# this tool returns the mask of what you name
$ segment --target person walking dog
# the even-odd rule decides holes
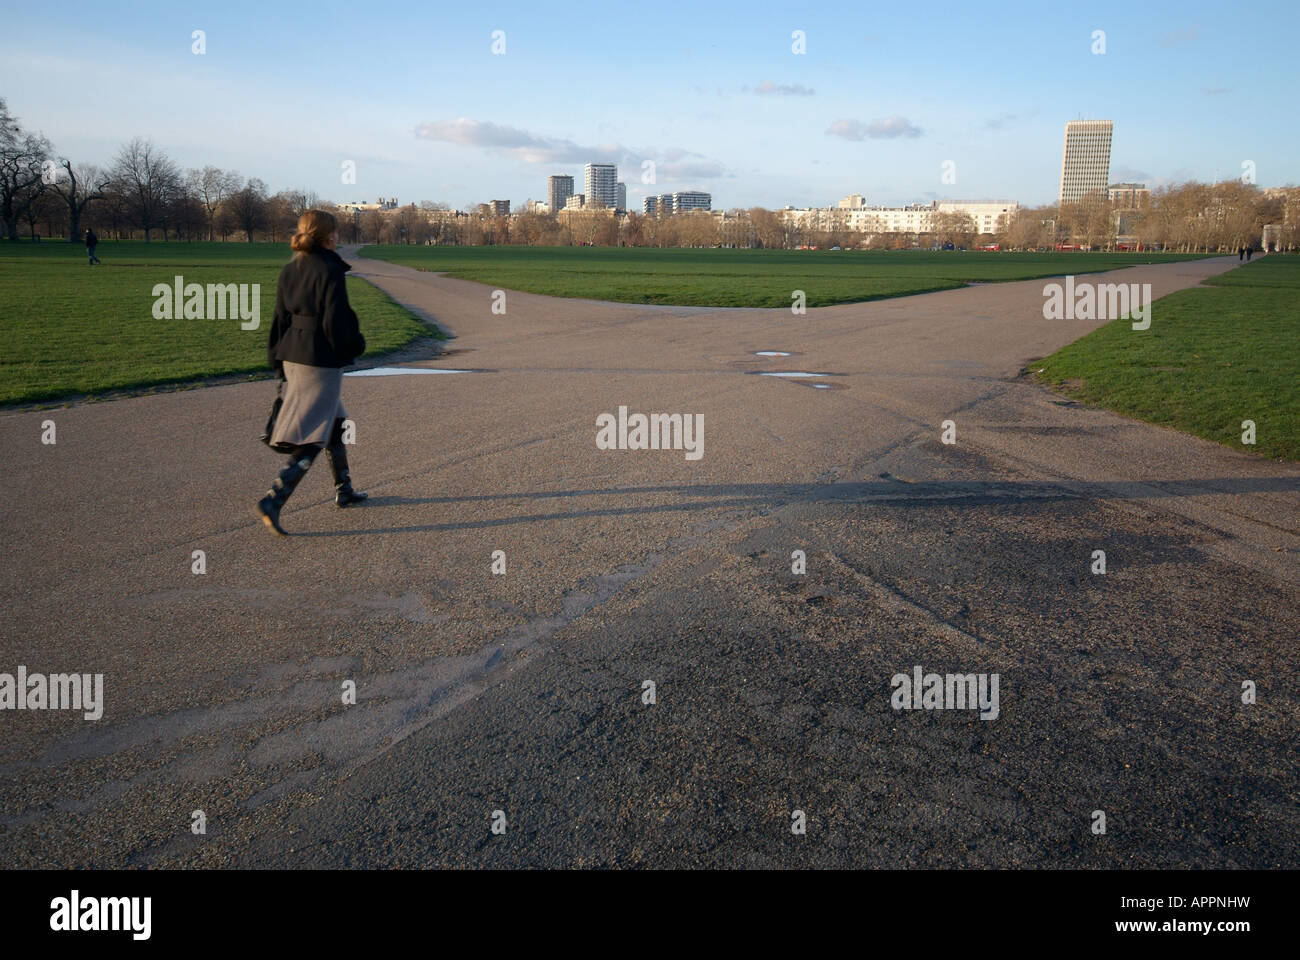
[[[310,209],[302,214],[290,243],[295,255],[278,276],[275,311],[268,338],[268,362],[281,374],[283,398],[267,441],[272,449],[291,456],[256,509],[264,524],[279,535],[288,535],[279,522],[282,508],[323,449],[331,469],[336,492],[335,503],[339,508],[364,501],[368,495],[353,490],[343,438],[346,413],[341,401],[342,370],[364,352],[366,344],[347,296],[344,274],[352,268],[333,250],[337,242],[337,220],[331,213]]]
[[[92,265],[102,262],[96,257],[95,251],[98,241],[98,237],[89,227],[86,231],[84,241],[88,254],[88,265]]]

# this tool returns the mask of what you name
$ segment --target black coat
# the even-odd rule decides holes
[[[278,279],[275,310],[268,341],[268,363],[280,371],[285,361],[321,367],[346,367],[365,351],[366,343],[360,331],[357,316],[349,305],[344,276],[351,267],[333,250],[320,248],[296,257],[282,269]]]

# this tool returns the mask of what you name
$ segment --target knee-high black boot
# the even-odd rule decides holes
[[[310,447],[301,449],[293,455],[282,469],[265,497],[260,500],[256,508],[264,524],[281,536],[288,535],[279,523],[280,512],[298,484],[308,471],[319,452],[319,447]]]
[[[335,421],[330,440],[325,452],[331,471],[336,491],[336,506],[342,508],[355,503],[359,503],[367,499],[368,494],[356,491],[352,487],[345,445],[342,441],[343,427],[343,420],[339,419]]]

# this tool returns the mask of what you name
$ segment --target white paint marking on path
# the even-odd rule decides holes
[[[452,374],[473,372],[465,370],[437,368],[424,368],[376,367],[370,369],[348,372],[344,376],[353,377],[386,376],[432,374]]]
[[[824,373],[797,371],[764,371],[757,374],[763,376],[777,377],[794,379],[799,378],[818,378],[828,376],[828,374]]]

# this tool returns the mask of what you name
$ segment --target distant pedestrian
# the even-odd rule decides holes
[[[268,338],[268,360],[284,382],[282,403],[266,442],[277,452],[291,454],[276,480],[256,508],[264,524],[280,535],[287,535],[279,521],[281,510],[322,449],[329,460],[336,492],[335,505],[341,508],[365,500],[367,495],[353,490],[343,438],[346,413],[341,402],[342,368],[353,363],[367,348],[357,318],[348,301],[344,274],[351,268],[335,251],[337,220],[331,213],[310,209],[302,214],[290,243],[295,255],[279,274],[275,310]]]
[[[1239,245],[1239,262],[1243,260],[1245,253],[1245,249],[1243,245]]]
[[[84,242],[88,253],[88,265],[92,265],[102,262],[96,257],[95,251],[98,241],[98,236],[89,228],[86,230]]]
[[[1253,245],[1247,245],[1246,250],[1246,259],[1248,263],[1252,257],[1253,251]]]

